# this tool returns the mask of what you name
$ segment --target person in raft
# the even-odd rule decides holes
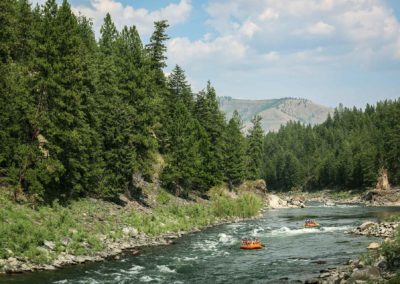
[[[258,239],[250,239],[252,240],[247,239],[243,239],[242,242],[243,245],[249,245],[258,244],[260,243]]]
[[[316,224],[315,221],[316,220],[307,219],[305,222],[306,225],[315,224]]]

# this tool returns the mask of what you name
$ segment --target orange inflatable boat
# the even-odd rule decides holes
[[[317,228],[322,226],[318,223],[305,223],[304,226],[306,228]]]
[[[264,247],[260,242],[252,242],[248,243],[242,243],[242,246],[241,244],[240,249],[260,249]]]

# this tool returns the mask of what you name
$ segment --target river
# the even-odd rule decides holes
[[[53,271],[10,276],[0,278],[0,283],[158,283],[297,283],[316,276],[321,269],[337,266],[356,256],[366,252],[367,245],[376,238],[350,235],[343,233],[367,220],[378,220],[389,213],[400,212],[400,208],[372,207],[339,205],[334,207],[312,206],[302,209],[285,209],[267,210],[261,219],[223,225],[185,236],[172,245],[142,249],[140,256],[124,256],[118,260],[71,267]],[[239,249],[240,240],[245,237],[256,237],[266,245],[265,249],[249,251]],[[305,218],[314,218],[324,226],[320,229],[302,229]]]

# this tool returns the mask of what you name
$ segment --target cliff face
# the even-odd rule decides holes
[[[265,132],[276,131],[283,125],[290,121],[299,121],[303,123],[312,125],[322,123],[333,110],[330,108],[317,104],[305,99],[288,98],[265,100],[249,100],[235,99],[228,97],[219,98],[220,109],[226,114],[227,120],[231,117],[234,111],[237,110],[241,116],[244,124],[244,132],[251,127],[251,120],[254,115],[260,115],[262,118],[262,125]]]

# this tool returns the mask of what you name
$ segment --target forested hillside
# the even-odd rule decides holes
[[[380,169],[388,170],[389,181],[393,184],[400,184],[400,100],[379,102],[376,106],[367,105],[365,110],[354,108],[344,108],[340,105],[324,123],[313,127],[294,122],[290,122],[276,133],[267,133],[264,142],[264,165],[263,174],[270,188],[278,190],[289,190],[294,188],[311,189],[334,188],[362,188],[375,186]]]
[[[48,0],[44,5],[32,8],[27,0],[1,0],[0,5],[0,106],[0,186],[13,194],[16,199],[22,195],[33,201],[67,200],[78,197],[89,196],[111,199],[124,192],[133,197],[138,189],[131,176],[139,176],[150,182],[153,178],[157,157],[162,157],[161,185],[176,195],[184,196],[190,191],[202,192],[223,181],[235,186],[247,177],[258,177],[261,170],[253,165],[261,165],[259,153],[263,141],[258,120],[253,130],[247,139],[240,133],[241,125],[240,118],[237,113],[227,122],[219,109],[215,90],[210,83],[197,95],[193,94],[182,69],[177,65],[168,78],[162,70],[166,65],[166,46],[168,22],[164,21],[156,22],[149,44],[143,45],[135,26],[124,27],[121,31],[117,30],[109,14],[105,17],[98,42],[95,38],[91,21],[83,16],[74,15],[68,2],[64,1],[60,6],[53,0]]]

